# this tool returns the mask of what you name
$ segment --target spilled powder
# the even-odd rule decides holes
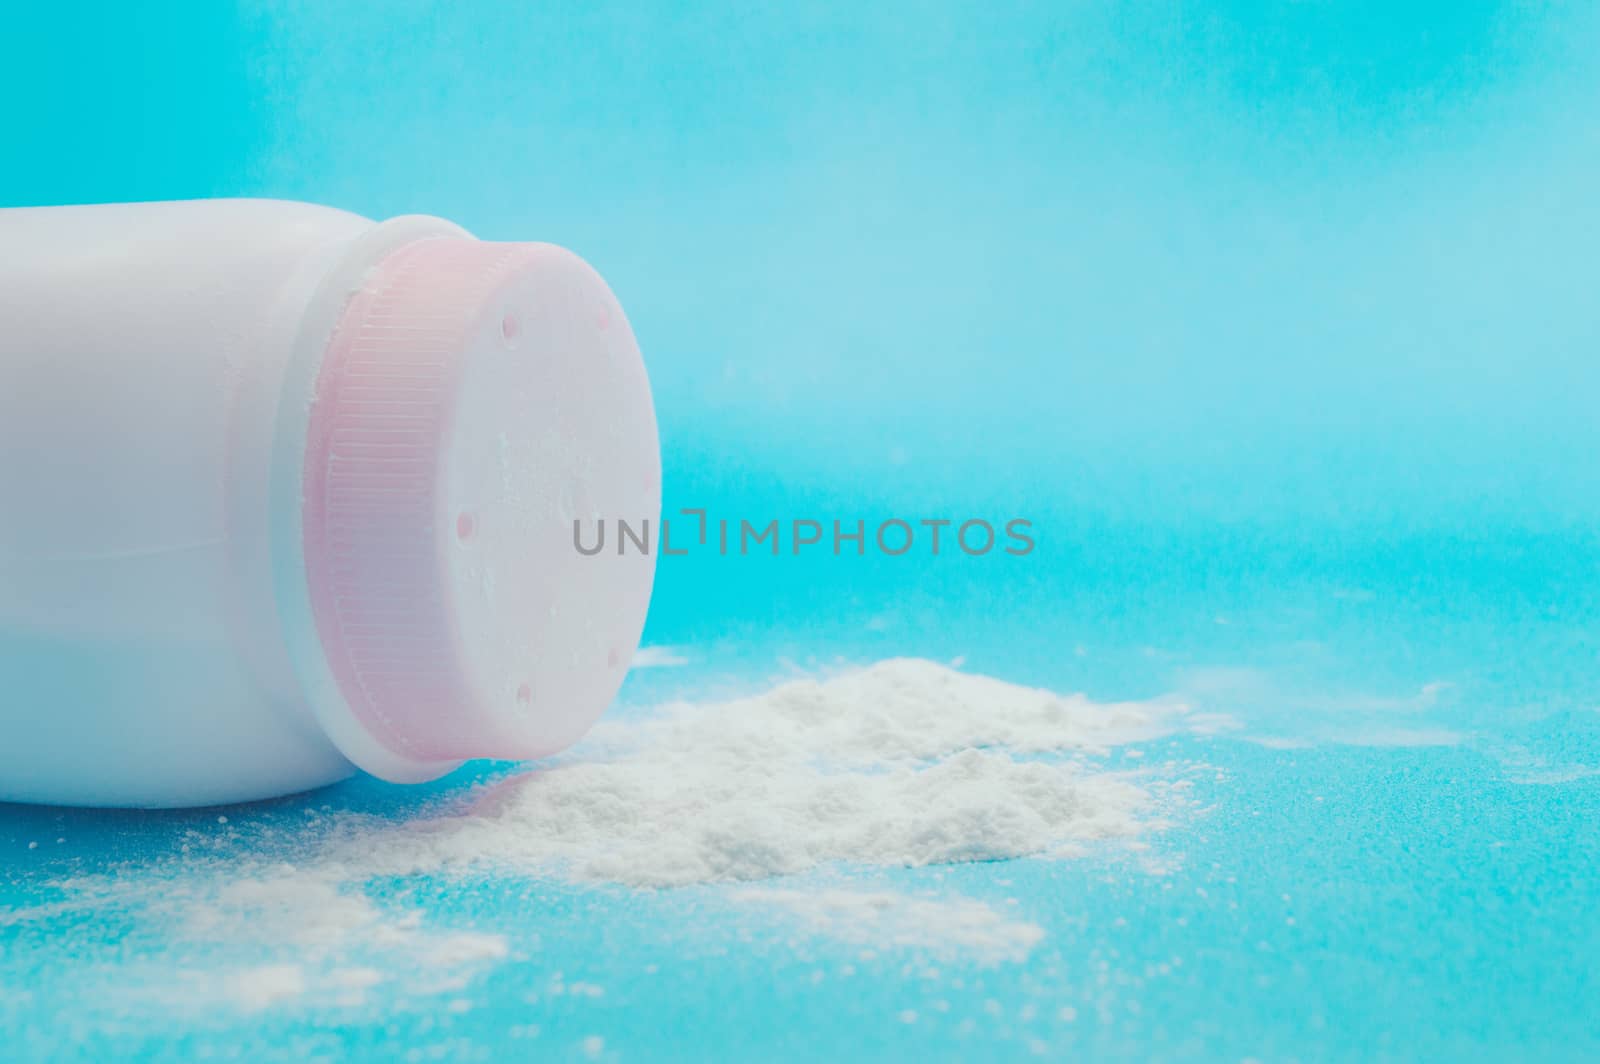
[[[1096,769],[1092,757],[1115,745],[1154,738],[1181,728],[1221,727],[1219,719],[1198,717],[1177,701],[1102,704],[967,674],[924,660],[898,659],[827,680],[795,680],[758,696],[710,705],[675,705],[645,722],[604,725],[587,746],[592,756],[520,775],[491,788],[462,814],[398,826],[362,825],[328,854],[377,874],[403,874],[487,866],[538,875],[656,888],[795,875],[833,864],[900,867],[1063,854],[1082,841],[1132,836],[1150,826],[1151,795],[1130,778]]]
[[[673,704],[648,717],[605,723],[572,755],[491,784],[442,814],[403,822],[351,813],[322,818],[273,860],[267,834],[241,849],[195,857],[169,877],[90,877],[59,885],[83,906],[114,905],[134,912],[171,941],[222,946],[241,966],[205,975],[183,994],[213,987],[242,1010],[266,1009],[296,1000],[356,1006],[381,982],[407,995],[454,993],[514,951],[506,936],[491,931],[431,927],[419,908],[376,899],[369,885],[380,877],[483,875],[651,890],[706,885],[728,904],[766,910],[779,925],[870,949],[903,949],[964,956],[986,964],[1023,960],[1046,934],[1024,914],[949,892],[902,892],[853,882],[876,870],[1026,857],[1071,858],[1098,840],[1134,841],[1185,802],[1184,783],[1141,761],[1138,773],[1109,771],[1103,759],[1109,749],[1183,731],[1204,733],[1229,727],[1228,719],[1193,712],[1178,699],[1106,704],[972,675],[928,661],[901,658],[830,678],[793,680],[756,696],[711,704]],[[36,912],[40,920],[74,908],[71,900]],[[248,828],[234,823],[228,836],[249,844]]]

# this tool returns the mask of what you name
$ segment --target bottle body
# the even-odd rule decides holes
[[[438,218],[403,218],[381,224],[330,208],[276,201],[235,200],[0,210],[0,799],[88,805],[196,806],[288,793],[337,781],[361,766],[393,779],[430,779],[467,757],[501,752],[423,743],[420,753],[388,733],[373,739],[389,713],[381,696],[361,720],[346,693],[384,678],[372,670],[406,650],[403,631],[354,666],[331,658],[324,643],[369,638],[334,613],[347,598],[373,602],[454,560],[442,511],[446,483],[483,464],[482,451],[450,458],[457,444],[444,428],[429,445],[428,482],[377,508],[349,509],[370,495],[393,461],[386,451],[351,449],[386,428],[351,420],[410,394],[394,390],[420,356],[372,345],[372,311],[361,321],[344,321],[375,269],[399,249],[459,247],[480,258],[484,246]],[[385,394],[363,392],[324,371],[334,335],[368,336],[368,346],[386,358]],[[421,586],[446,601],[440,631],[483,615],[479,591],[448,573]],[[388,553],[403,519],[428,511],[407,542],[422,545],[352,589],[338,575]],[[645,467],[631,490],[645,510],[659,502],[652,418]],[[450,364],[469,377],[480,351],[451,335]],[[471,668],[471,648],[444,647],[445,668]],[[338,520],[378,530],[341,556],[349,540]],[[338,479],[354,453],[368,471],[353,488]],[[329,425],[322,445],[307,439],[320,415]],[[325,523],[314,536],[303,522],[308,506]],[[425,711],[449,717],[459,707],[440,703]],[[369,358],[359,350],[345,358],[345,371]],[[557,568],[570,563],[547,552],[541,564]]]

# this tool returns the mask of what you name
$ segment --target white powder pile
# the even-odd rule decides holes
[[[1134,835],[1143,828],[1151,796],[1129,778],[1093,769],[1086,756],[1113,745],[1169,734],[1189,713],[1178,701],[1105,704],[969,675],[926,660],[891,660],[823,682],[796,680],[754,697],[712,705],[673,705],[652,721],[604,725],[588,746],[602,756],[565,762],[503,781],[462,814],[395,827],[363,824],[328,856],[376,874],[407,874],[481,865],[638,887],[660,887],[794,875],[825,865],[909,866],[1058,854],[1080,840]]]

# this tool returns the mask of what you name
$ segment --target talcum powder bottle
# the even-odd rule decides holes
[[[406,216],[379,223],[339,210],[281,201],[224,200],[0,210],[0,799],[88,805],[185,806],[267,797],[327,784],[360,769],[394,782],[431,780],[467,759],[541,757],[575,741],[612,700],[638,643],[654,574],[652,554],[582,556],[572,548],[574,520],[656,519],[660,503],[659,446],[646,374],[629,324],[604,281],[574,254],[545,243],[487,243],[436,217]]]

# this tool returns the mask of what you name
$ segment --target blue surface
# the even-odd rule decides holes
[[[1593,958],[1599,953],[1600,693],[1596,659],[1600,319],[1593,300],[1593,251],[1600,236],[1600,21],[1580,6],[1226,3],[1208,7],[797,6],[755,17],[734,8],[306,5],[57,16],[35,7],[0,44],[9,125],[0,145],[0,203],[263,194],[331,203],[377,217],[426,210],[493,238],[548,238],[580,250],[612,281],[640,338],[657,388],[669,502],[733,518],[1028,517],[1040,542],[1028,558],[723,558],[707,552],[663,562],[646,642],[686,648],[690,666],[635,675],[626,702],[717,691],[799,664],[965,655],[970,670],[1114,699],[1177,691],[1243,722],[1237,734],[1150,743],[1146,759],[1215,765],[1194,778],[1208,809],[1151,838],[1164,876],[1108,849],[1085,858],[846,876],[985,898],[1047,928],[1027,963],[989,968],[833,944],[703,889],[646,894],[502,880],[376,884],[440,923],[507,935],[514,951],[456,996],[375,997],[359,1009],[307,1002],[254,1014],[129,1006],[128,988],[275,955],[172,940],[112,907],[0,925],[0,1022],[8,1059],[229,1056],[276,1059],[578,1055],[591,1035],[613,1056],[933,1057],[1086,1053],[1156,1059],[1593,1059],[1600,1051]],[[225,834],[216,813],[129,814],[0,807],[0,912],[52,903],[66,875],[156,876],[186,842]],[[408,816],[502,768],[480,767],[421,791],[356,782],[303,798],[225,811],[233,830],[281,829],[264,851],[293,855],[306,805]],[[559,972],[606,988],[603,997],[528,995]]]
[[[496,878],[375,883],[374,893],[426,910],[434,923],[508,935],[514,954],[449,995],[378,995],[365,1007],[336,1008],[311,996],[259,1013],[174,1014],[168,1004],[140,1006],[119,973],[170,988],[179,972],[298,959],[294,951],[169,939],[113,905],[2,929],[4,986],[32,997],[0,999],[0,1015],[25,1060],[74,1044],[96,1059],[131,1050],[289,1060],[334,1050],[381,1060],[395,1048],[580,1055],[581,1040],[599,1034],[614,1057],[951,1055],[1085,1052],[1152,1059],[1589,1058],[1600,1048],[1591,977],[1600,931],[1593,904],[1600,788],[1600,693],[1588,672],[1593,591],[1560,591],[1543,564],[1564,572],[1577,560],[1547,544],[1534,564],[1510,561],[1499,544],[1472,552],[1498,559],[1530,594],[1501,594],[1487,611],[1473,584],[1448,581],[1420,596],[1436,569],[1401,564],[1353,598],[1344,584],[1310,578],[1278,591],[1219,580],[1206,595],[1175,594],[1146,580],[1078,599],[1080,619],[1043,636],[1034,624],[994,623],[992,603],[968,600],[944,633],[879,633],[867,657],[910,649],[967,649],[970,668],[1122,696],[1188,687],[1205,706],[1235,712],[1247,726],[1238,736],[1143,743],[1147,762],[1204,761],[1197,795],[1209,809],[1150,839],[1171,872],[1156,874],[1112,848],[1083,859],[843,875],[857,882],[978,897],[1049,932],[1026,963],[993,966],[893,949],[864,960],[860,947],[802,935],[778,913],[733,905],[717,887],[643,894]],[[0,836],[13,877],[0,901],[19,906],[54,900],[50,881],[129,859],[155,877],[183,842],[280,825],[288,834],[269,844],[292,857],[305,806],[411,815],[473,781],[468,772],[422,793],[359,781],[300,799],[230,810],[162,815],[5,809]],[[1094,616],[1130,598],[1147,604],[1146,646],[1107,641]],[[654,678],[657,693],[715,685],[744,668],[730,657]],[[1392,728],[1459,733],[1452,746],[1369,746]],[[541,994],[556,973],[605,988],[599,999]],[[754,656],[848,644],[837,632],[756,648]],[[1473,561],[1436,542],[1430,555],[1446,570],[1475,572]],[[1316,736],[1306,749],[1263,748],[1251,738]],[[1415,692],[1442,678],[1456,687],[1425,709]],[[1232,667],[1221,686],[1198,671],[1221,661]],[[1046,637],[1086,651],[1042,653]],[[457,998],[473,1004],[465,1014],[444,1011]],[[1249,554],[1222,559],[1247,570]],[[537,1039],[512,1037],[531,1023]]]

